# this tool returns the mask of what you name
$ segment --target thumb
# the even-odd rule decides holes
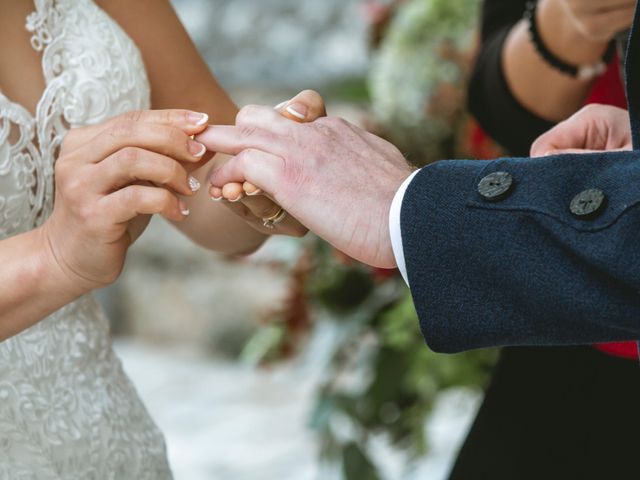
[[[312,90],[305,90],[300,93],[290,100],[275,107],[277,111],[287,118],[300,123],[312,122],[321,117],[326,116],[326,110],[324,101],[320,94]]]

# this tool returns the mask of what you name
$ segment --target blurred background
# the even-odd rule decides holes
[[[126,270],[119,282],[99,295],[113,321],[115,347],[151,413],[166,436],[170,460],[177,480],[223,479],[336,480],[444,479],[478,404],[496,354],[490,350],[453,356],[435,355],[425,347],[407,289],[397,273],[370,269],[351,261],[310,236],[303,241],[274,237],[261,251],[245,259],[227,259],[199,249],[162,221],[155,221],[130,253]],[[238,105],[253,103],[276,105],[306,88],[318,89],[327,100],[329,114],[341,116],[395,142],[412,162],[420,165],[443,158],[495,156],[496,148],[479,135],[465,112],[466,80],[476,43],[479,0],[174,0],[174,6],[208,63]]]

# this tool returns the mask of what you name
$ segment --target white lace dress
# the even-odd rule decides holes
[[[167,463],[164,441],[112,351],[107,319],[91,296],[85,296],[18,335],[0,343],[0,480],[170,479],[171,475]],[[35,116],[0,93],[0,239],[33,229],[44,221],[53,209],[53,167],[59,145],[68,128],[101,122],[125,111],[150,108],[149,86],[141,56],[133,42],[108,15],[90,0],[35,0],[35,10],[27,19],[27,28],[32,34],[31,44],[41,53],[46,86]]]

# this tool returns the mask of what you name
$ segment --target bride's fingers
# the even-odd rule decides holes
[[[243,151],[218,168],[213,170],[209,175],[209,181],[212,186],[221,189],[226,185],[230,183],[241,182],[249,182],[255,185],[262,187],[266,194],[270,194],[275,198],[279,191],[278,187],[284,174],[285,162],[281,157],[262,151],[253,149],[248,149]]]
[[[265,125],[268,125],[271,132],[278,134],[283,134],[289,131],[289,122],[279,113],[275,109],[263,106],[253,105],[249,105],[242,108],[236,116],[236,125],[245,129],[258,128],[264,128]]]
[[[111,192],[129,184],[139,181],[145,181],[165,186],[182,195],[190,196],[198,190],[200,186],[198,181],[194,178],[189,176],[186,170],[181,164],[169,157],[143,149],[132,147],[128,147],[118,152],[96,165],[95,186],[103,193]]]
[[[222,191],[222,195],[225,200],[232,202],[238,202],[244,197],[245,193],[243,188],[243,184],[238,182],[233,182],[227,184],[223,186]]]
[[[257,195],[253,196],[244,196],[240,201],[253,215],[259,219],[263,219],[272,217],[278,214],[281,209],[279,205],[269,198],[264,195]]]
[[[180,221],[190,214],[183,201],[174,194],[163,188],[140,185],[130,185],[100,199],[101,210],[105,213],[105,217],[112,223],[125,223],[141,215],[160,214],[169,220]]]
[[[177,128],[181,130],[188,136],[194,135],[201,132],[206,128],[209,118],[207,114],[188,110],[150,110],[148,111],[137,111],[125,113],[106,122],[99,124],[73,129],[68,133],[65,139],[65,147],[70,151],[74,150],[88,143],[102,133],[120,125],[125,125],[131,123],[141,123],[154,124]]]
[[[280,114],[289,119],[300,123],[311,122],[319,118],[326,116],[326,110],[324,102],[320,94],[312,90],[305,90],[297,95],[292,99],[277,106],[276,109]]]
[[[262,128],[258,128],[247,126],[214,125],[209,127],[202,133],[196,136],[195,140],[203,144],[211,151],[231,155],[238,155],[243,151],[248,149],[255,148],[278,155],[285,155],[286,149],[282,141],[282,136]],[[277,114],[279,121],[285,122],[290,126],[291,122]],[[271,109],[274,114],[276,113]]]
[[[277,234],[298,237],[304,236],[309,230],[287,213],[284,218],[278,223],[273,225],[274,228],[269,228],[264,225],[265,220],[276,215],[281,211],[281,207],[267,197],[262,195],[251,197],[244,197],[235,202],[226,202],[227,207],[258,231],[264,234],[271,235]]]
[[[250,196],[258,195],[262,194],[262,190],[251,182],[247,182],[245,181],[242,186],[242,187],[244,191],[245,195]]]
[[[71,161],[83,164],[92,163],[97,164],[119,151],[128,147],[134,147],[141,148],[167,156],[186,164],[192,164],[189,168],[194,169],[201,164],[201,160],[206,152],[206,147],[200,143],[193,140],[185,133],[178,128],[161,125],[140,123],[123,123],[101,133],[90,142],[70,153]]]

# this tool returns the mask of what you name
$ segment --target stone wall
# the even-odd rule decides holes
[[[302,85],[316,86],[347,77],[363,75],[368,66],[366,25],[361,10],[362,0],[172,0],[177,11],[211,68],[227,88],[236,88],[241,85],[263,88],[268,87],[298,87]]]

